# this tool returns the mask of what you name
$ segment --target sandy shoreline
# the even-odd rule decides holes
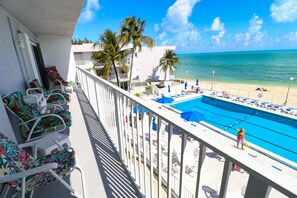
[[[218,91],[225,91],[233,95],[247,97],[254,99],[259,99],[258,95],[262,93],[261,101],[266,101],[275,104],[283,105],[285,101],[286,95],[287,95],[288,87],[280,86],[274,86],[260,85],[258,86],[254,84],[250,84],[226,82],[214,82],[213,89],[213,90]],[[293,107],[297,108],[297,88],[293,87],[291,87],[289,92],[287,105],[285,105],[289,107]],[[206,89],[210,90],[212,85],[211,81],[200,80],[198,85],[204,89]],[[195,80],[188,80],[188,84],[190,88],[193,84],[195,86],[196,82]],[[268,90],[266,91],[256,91],[257,87],[262,87],[266,89]]]

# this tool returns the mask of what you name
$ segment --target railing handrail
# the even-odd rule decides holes
[[[135,96],[105,80],[79,67],[76,68],[92,78],[97,80],[101,83],[107,86],[121,94],[127,97],[133,101],[147,109],[154,114],[158,115],[158,117],[184,132],[189,136],[202,143],[207,147],[211,149],[228,160],[238,165],[245,170],[263,182],[274,188],[284,194],[290,197],[294,197],[297,196],[297,187],[296,189],[297,180],[291,176],[275,169],[269,166],[265,166],[256,159],[243,157],[241,152],[238,150],[232,149],[207,136],[206,134],[202,133],[197,133],[197,131],[186,124],[188,123],[183,122],[178,118],[169,118],[172,116],[168,113],[154,106],[150,106],[147,102]]]

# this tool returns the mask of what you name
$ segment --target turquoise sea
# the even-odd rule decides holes
[[[239,83],[237,82],[252,84],[278,86],[288,86],[290,76],[295,78],[292,84],[293,87],[297,87],[297,50],[270,50],[268,51],[255,51],[233,52],[206,53],[188,54],[178,54],[179,62],[180,62],[174,74],[176,78],[183,78],[205,80],[212,80],[212,71],[215,71],[214,78],[215,76],[215,81]],[[188,71],[188,74],[185,72]]]

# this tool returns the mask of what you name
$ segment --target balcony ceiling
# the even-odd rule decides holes
[[[37,35],[53,35],[68,36],[72,36],[73,32],[83,6],[84,0],[0,0],[0,4],[13,16],[24,25],[33,32]]]

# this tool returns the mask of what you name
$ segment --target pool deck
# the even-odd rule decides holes
[[[222,144],[240,152],[244,156],[256,159],[260,163],[273,171],[282,171],[282,173],[287,174],[297,179],[297,171],[281,163],[266,156],[261,153],[250,148],[245,148],[245,150],[237,149],[236,146],[235,135],[233,140],[218,133],[214,133],[214,131],[202,125],[197,123],[194,126],[189,123],[190,126],[196,128],[198,133],[203,133],[209,137],[209,138],[217,140],[218,144]],[[215,153],[207,149],[205,161],[203,166],[212,167],[212,169],[217,171],[203,173],[201,180],[203,181],[198,189],[204,189],[199,192],[199,197],[207,197],[209,194],[217,192],[219,190],[223,167],[224,163],[223,164],[224,159],[222,159]],[[248,180],[248,173],[243,170],[239,171],[232,171],[230,178],[230,183],[229,188],[227,193],[227,197],[243,197],[243,193]],[[190,166],[194,158],[193,152],[195,148],[198,148],[198,143],[194,141],[187,144],[186,153],[186,158],[189,166]],[[296,119],[296,117],[288,115],[287,114],[266,109],[259,107],[237,102],[230,99],[226,99],[219,97],[217,98],[219,99],[254,108],[260,110],[278,114],[282,116],[286,116],[291,118]],[[187,190],[194,195],[196,186],[192,184],[194,184],[196,180],[195,174],[186,174],[185,185],[188,189]],[[181,148],[181,138],[177,135],[173,135],[173,145],[175,145],[175,149],[179,152]],[[190,94],[182,97],[175,98],[175,101],[179,101],[188,99],[196,97],[202,94]],[[169,108],[163,108],[163,110],[168,112],[173,118],[179,117],[179,114],[173,111]],[[274,189],[273,189],[272,190],[269,197],[286,197]],[[148,101],[153,105],[161,106],[154,101],[153,101]],[[205,95],[209,95],[208,93],[204,93]]]

